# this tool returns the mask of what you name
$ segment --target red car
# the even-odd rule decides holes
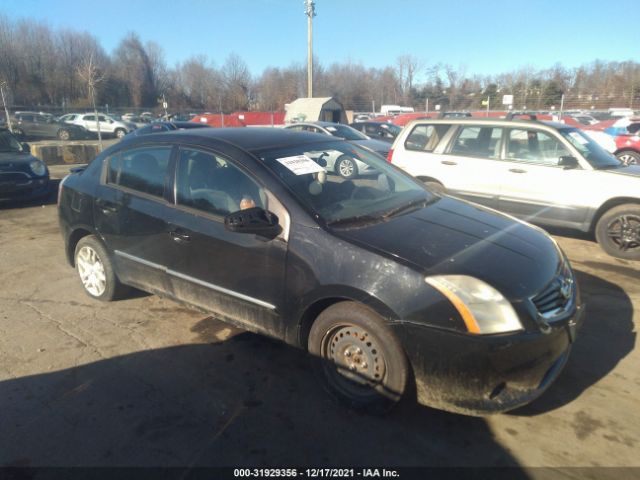
[[[640,118],[627,118],[605,121],[583,128],[586,130],[596,130],[603,131],[612,136],[616,144],[616,150],[613,152],[620,161],[627,165],[636,164],[640,164]]]

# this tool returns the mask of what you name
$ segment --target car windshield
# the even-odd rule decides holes
[[[572,144],[586,159],[593,167],[597,169],[618,168],[622,166],[619,160],[613,155],[605,150],[596,142],[580,130],[575,128],[559,129],[560,134]]]
[[[394,124],[387,124],[386,127],[392,135],[396,136],[401,132],[402,128]]]
[[[0,130],[0,152],[22,152],[22,147],[20,143],[9,131],[5,130]]]
[[[298,145],[293,147],[264,150],[255,153],[291,191],[306,209],[329,225],[349,227],[383,221],[389,218],[421,207],[436,198],[419,182],[393,168],[381,157],[356,145],[341,141]]]
[[[370,137],[368,137],[355,129],[346,125],[335,124],[335,125],[323,126],[328,131],[334,136],[343,138],[347,140],[366,140]]]

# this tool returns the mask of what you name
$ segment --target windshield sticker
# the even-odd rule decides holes
[[[577,132],[570,132],[569,134],[573,140],[574,139],[577,142],[583,145],[585,145],[589,143],[589,140],[585,138]]]
[[[325,171],[324,168],[305,155],[299,155],[295,156],[287,157],[276,159],[279,162],[291,171],[296,175],[303,175],[313,173],[321,172]]]

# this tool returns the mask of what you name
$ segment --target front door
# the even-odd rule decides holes
[[[216,313],[225,319],[240,324],[248,329],[276,336],[282,335],[282,325],[278,320],[282,305],[287,244],[284,235],[270,239],[251,234],[231,232],[224,227],[224,216],[230,213],[255,206],[281,212],[279,204],[252,176],[231,159],[211,152],[194,148],[181,148],[178,153],[178,166],[176,172],[176,206],[170,219],[170,229],[174,254],[168,272],[176,297]]]
[[[560,140],[548,132],[532,128],[526,129],[514,128],[507,131],[505,158],[501,173],[502,183],[498,209],[535,223],[568,226],[579,228],[584,224],[589,213],[588,200],[592,189],[599,187],[592,181],[593,175],[579,167],[565,170],[559,163],[561,157],[573,155]]]

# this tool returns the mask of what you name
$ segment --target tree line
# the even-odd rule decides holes
[[[88,87],[80,73],[90,60],[97,68],[96,99],[100,107],[159,110],[163,98],[168,102],[171,111],[193,111],[228,112],[242,110],[283,110],[285,104],[306,95],[306,59],[286,67],[268,67],[259,75],[253,75],[246,63],[236,52],[231,54],[218,65],[205,55],[191,57],[172,67],[168,66],[161,46],[154,41],[143,42],[135,32],[126,34],[112,53],[107,53],[93,34],[69,29],[54,29],[44,23],[31,20],[12,20],[0,14],[0,81],[4,85],[10,106],[28,106],[67,111],[90,106]],[[502,109],[503,95],[513,95],[515,109],[583,108],[640,107],[640,62],[594,61],[576,68],[566,68],[559,63],[547,69],[522,67],[497,75],[481,75],[468,72],[466,68],[442,64],[429,64],[415,55],[399,55],[394,64],[381,68],[370,68],[352,61],[326,64],[314,58],[314,95],[335,97],[348,109],[359,111],[375,111],[383,104],[400,104],[422,110],[439,108],[449,110]]]

